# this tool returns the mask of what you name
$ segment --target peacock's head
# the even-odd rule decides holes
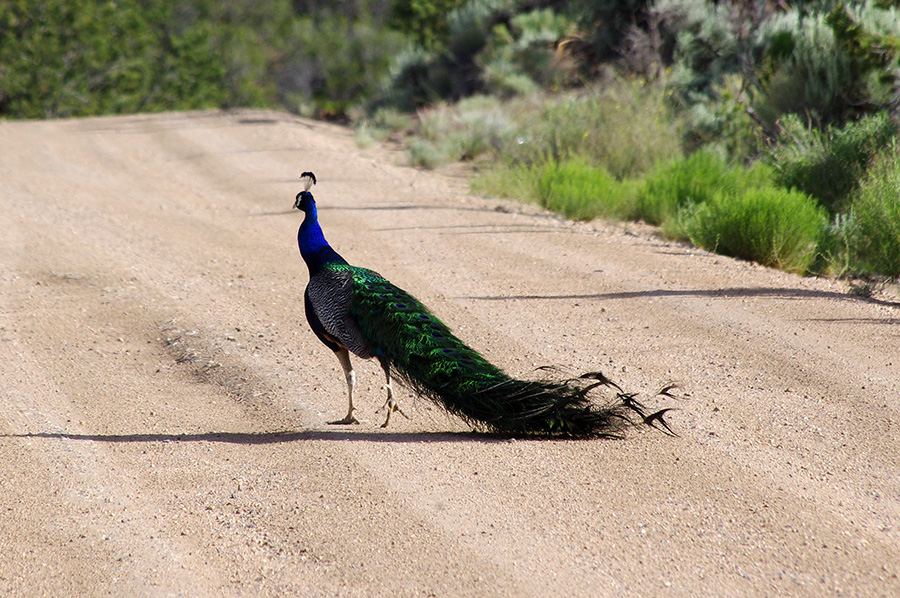
[[[311,204],[314,200],[312,194],[307,191],[302,191],[296,195],[295,201],[294,208],[299,209],[305,213],[305,212],[309,211]]]
[[[303,172],[300,177],[304,184],[304,190],[297,194],[295,200],[294,208],[299,209],[306,213],[314,204],[314,199],[309,190],[316,182],[316,176],[311,172]]]

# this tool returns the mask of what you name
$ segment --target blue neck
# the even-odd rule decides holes
[[[298,231],[298,243],[300,252],[309,269],[310,276],[315,274],[328,264],[337,263],[346,264],[347,262],[327,243],[317,219],[317,212],[314,201],[310,200],[306,212],[305,218]]]

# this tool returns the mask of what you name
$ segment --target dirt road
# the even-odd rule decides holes
[[[845,283],[795,277],[668,243],[632,226],[574,225],[527,208],[468,195],[463,179],[400,167],[401,158],[380,149],[359,150],[347,130],[274,113],[245,111],[0,124],[0,595],[33,596],[899,596],[900,592],[900,306],[894,294],[864,300],[847,294]],[[291,208],[303,169],[319,175],[316,196],[326,237],[352,263],[373,268],[422,299],[463,338],[509,372],[526,377],[550,363],[572,373],[596,368],[648,398],[666,381],[679,382],[685,395],[669,418],[680,437],[633,429],[624,441],[518,441],[479,436],[422,400],[400,393],[407,415],[380,431],[381,373],[374,363],[358,363],[359,427],[327,426],[345,411],[345,388],[338,362],[307,328],[301,300],[307,277],[294,240],[302,215]]]

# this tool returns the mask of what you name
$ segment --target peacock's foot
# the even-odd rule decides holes
[[[357,419],[350,414],[349,413],[346,417],[340,420],[332,421],[328,422],[329,425],[358,425],[361,423]]]
[[[387,416],[384,423],[381,426],[382,429],[388,427],[391,416],[395,411],[407,419],[410,419],[402,410],[397,402],[390,396],[388,399],[379,411],[387,409]]]

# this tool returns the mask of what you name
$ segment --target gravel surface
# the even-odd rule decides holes
[[[530,207],[470,195],[462,176],[405,168],[402,154],[381,148],[358,149],[349,130],[276,112],[236,111],[30,122],[0,122],[0,594],[20,596],[899,596],[900,588],[900,303],[894,288],[864,299],[848,293],[847,282],[801,278],[665,241],[640,225],[572,224]],[[667,418],[679,437],[633,428],[623,440],[511,440],[481,435],[401,388],[399,397],[407,415],[381,431],[382,377],[377,363],[357,361],[359,426],[329,426],[347,407],[339,363],[308,329],[301,299],[308,276],[295,244],[302,213],[291,209],[303,170],[315,171],[320,219],[329,242],[351,263],[375,269],[422,300],[470,344],[513,375],[532,378],[539,366],[557,365],[564,374],[600,369],[628,390],[640,392],[650,408],[677,407]],[[652,397],[668,381],[681,385],[676,400]]]

